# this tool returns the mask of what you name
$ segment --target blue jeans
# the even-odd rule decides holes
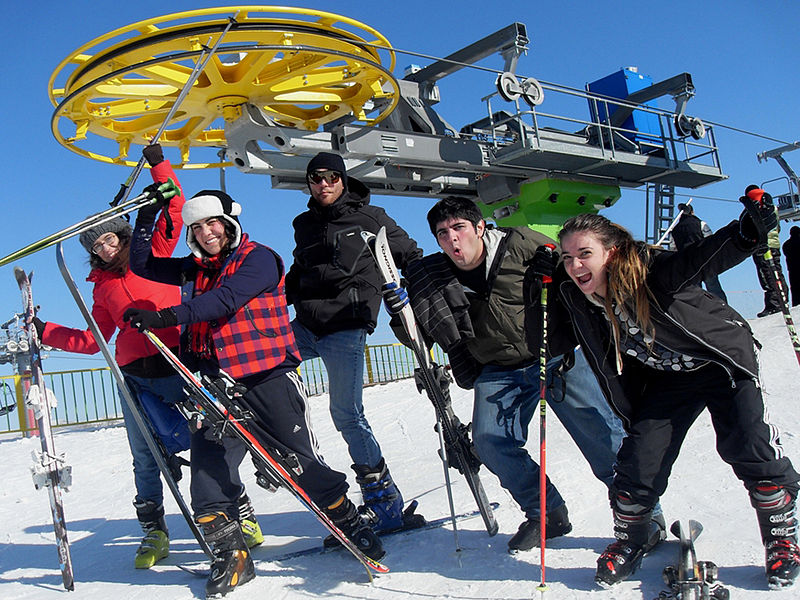
[[[163,489],[158,466],[141,432],[132,415],[127,403],[122,399],[122,410],[127,436],[133,459],[133,470],[137,501],[153,501],[160,505],[163,501]],[[138,377],[126,374],[125,378],[135,384],[127,386],[134,398],[138,401],[137,388],[146,390],[166,403],[174,404],[184,398],[183,381],[177,373],[175,375],[162,378],[148,378]]]
[[[624,427],[620,419],[614,414],[602,393],[596,378],[587,362],[581,348],[575,350],[575,363],[572,368],[562,373],[558,368],[564,360],[560,357],[552,359],[547,364],[547,389],[546,396],[548,404],[574,441],[589,464],[594,475],[608,487],[612,485],[617,452],[625,435]]]
[[[351,458],[356,465],[377,466],[382,458],[381,450],[364,413],[362,397],[364,366],[364,351],[367,333],[365,329],[345,330],[319,337],[315,335],[295,319],[291,323],[302,360],[321,358],[327,370],[329,389],[329,405],[331,417],[336,428],[342,435],[347,445]]]
[[[512,368],[486,365],[476,380],[473,416],[473,440],[478,454],[488,469],[498,477],[502,486],[509,491],[529,519],[539,518],[539,486],[540,468],[525,449],[528,437],[528,426],[537,409],[540,395],[539,364],[534,364],[523,368]],[[594,473],[607,485],[611,483],[616,452],[624,435],[621,423],[609,409],[594,376],[581,355],[572,369],[566,372],[564,380],[568,382],[565,396],[559,384],[548,388],[545,396],[556,414],[576,441],[589,462]],[[546,492],[546,510],[550,512],[562,506],[566,502],[547,477]],[[556,377],[555,371],[563,358],[559,357],[548,362],[548,378]]]

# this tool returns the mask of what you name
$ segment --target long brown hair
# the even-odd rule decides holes
[[[632,312],[641,331],[653,339],[655,330],[650,319],[650,303],[651,293],[646,281],[649,257],[649,247],[637,243],[627,229],[598,214],[581,214],[567,220],[558,234],[560,243],[566,236],[577,233],[589,233],[594,235],[606,250],[612,251],[606,263],[607,273],[607,292],[604,299],[604,306],[612,326],[617,347],[619,347],[619,324],[614,315],[614,304],[627,312]]]

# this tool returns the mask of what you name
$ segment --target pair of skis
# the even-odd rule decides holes
[[[432,361],[411,306],[407,304],[398,315],[410,341],[412,350],[419,366],[415,371],[415,379],[420,392],[425,391],[435,409],[440,442],[443,447],[441,452],[454,532],[456,531],[456,517],[454,509],[448,467],[452,466],[463,474],[474,497],[488,533],[492,537],[498,532],[498,524],[478,474],[480,462],[468,434],[468,426],[463,425],[453,411],[449,390],[449,378],[443,368]],[[362,237],[370,250],[385,283],[395,283],[400,287],[400,278],[389,246],[385,227],[381,227],[377,234],[362,231]]]
[[[205,421],[220,436],[233,436],[242,441],[250,453],[257,470],[257,480],[262,487],[286,489],[296,497],[330,532],[364,566],[371,582],[373,578],[372,572],[385,573],[389,571],[386,566],[364,554],[336,525],[295,480],[292,473],[299,474],[300,465],[291,456],[284,456],[273,449],[265,447],[247,428],[246,423],[250,416],[236,402],[240,393],[239,384],[220,370],[221,379],[212,379],[207,376],[198,379],[157,336],[148,330],[142,331],[183,379],[189,399],[185,412],[191,423],[199,424]]]
[[[48,492],[60,567],[64,588],[70,591],[74,591],[74,577],[61,493],[61,489],[66,489],[71,483],[71,468],[65,464],[63,455],[57,455],[55,450],[50,415],[55,399],[51,391],[46,389],[41,359],[41,349],[36,329],[32,322],[35,315],[35,307],[32,294],[31,277],[23,269],[16,267],[14,272],[22,297],[25,327],[27,333],[31,363],[31,383],[27,393],[26,403],[34,412],[38,428],[41,447],[41,453],[35,456],[35,463],[32,470],[36,489],[46,488]]]

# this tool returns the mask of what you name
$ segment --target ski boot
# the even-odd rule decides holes
[[[403,510],[403,497],[394,483],[383,458],[375,468],[364,465],[351,465],[356,474],[356,480],[362,490],[363,505],[358,508],[362,517],[372,528],[378,534],[386,533],[402,529],[420,526],[426,522],[421,515],[411,515],[408,519]]]
[[[508,550],[511,555],[519,551],[526,551],[540,546],[540,520],[537,516],[528,519],[521,524],[517,532],[508,540]],[[568,511],[565,504],[546,514],[546,526],[545,533],[546,539],[559,537],[567,534],[573,529],[568,517]]]
[[[217,512],[198,517],[198,522],[202,527],[205,539],[212,548],[214,556],[211,566],[211,572],[206,584],[206,598],[217,598],[222,597],[255,577],[255,571],[252,558],[246,544],[238,521],[231,521],[225,513]]]
[[[247,494],[243,493],[238,499],[239,519],[242,531],[247,547],[251,549],[263,543],[264,537],[256,517],[254,509]]]
[[[627,492],[616,493],[613,512],[614,520],[614,532],[617,539],[606,548],[597,561],[597,569],[595,577],[595,581],[602,587],[608,588],[626,579],[635,572],[640,565],[649,539],[652,522],[652,510],[634,502]]]
[[[324,510],[327,515],[342,532],[349,539],[367,556],[377,561],[385,555],[381,541],[370,527],[362,518],[355,506],[346,496],[342,496],[338,501]]]
[[[169,543],[168,530],[165,522],[163,506],[152,501],[142,501],[134,500],[134,504],[140,524],[145,535],[137,549],[134,561],[135,569],[148,569],[156,563],[169,555]]]
[[[762,539],[765,548],[766,562],[766,575],[770,589],[781,589],[792,585],[800,572],[800,546],[798,546],[798,523],[796,513],[796,492],[768,481],[761,481],[750,491],[751,503],[756,510]]]
[[[652,515],[648,535],[648,539],[644,547],[644,552],[647,553],[649,552],[662,541],[666,539],[667,535],[665,519],[662,512],[654,513]]]

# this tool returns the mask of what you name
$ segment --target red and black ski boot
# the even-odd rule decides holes
[[[800,546],[798,546],[798,524],[796,512],[796,491],[768,481],[762,481],[750,490],[751,503],[756,510],[762,539],[765,548],[766,564],[766,574],[770,589],[780,589],[791,586],[800,573]]]
[[[652,516],[652,509],[648,509],[632,500],[631,496],[626,492],[621,492],[616,495],[613,512],[614,520],[614,532],[617,540],[608,546],[598,559],[595,580],[600,586],[608,588],[630,577],[640,565],[649,540]]]

